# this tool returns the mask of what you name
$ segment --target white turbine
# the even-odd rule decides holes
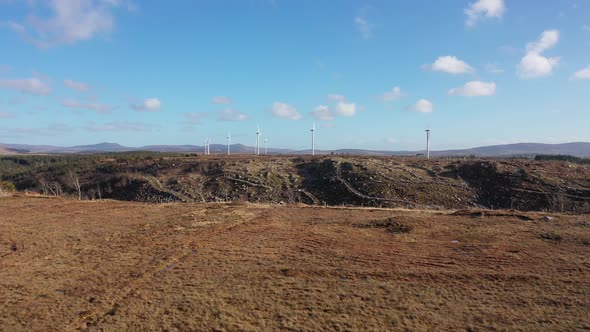
[[[261,132],[259,126],[257,126],[256,139],[256,154],[258,155],[260,154],[259,141],[260,136]]]
[[[210,155],[210,147],[211,139],[207,139],[207,155]]]
[[[267,148],[268,138],[265,138],[264,143],[265,143],[264,150],[264,154],[267,155]]]
[[[315,123],[314,121],[313,126],[311,130],[312,138],[312,155],[315,155],[315,129],[316,131],[315,127]]]
[[[427,159],[431,158],[430,157],[430,148],[429,144],[430,138],[430,129],[426,129],[426,139],[427,143],[426,144],[426,149]]]
[[[232,154],[230,152],[230,145],[231,139],[230,132],[228,132],[227,139],[227,155],[228,155]]]
[[[204,143],[204,154],[207,155],[208,153],[208,139],[206,139]]]

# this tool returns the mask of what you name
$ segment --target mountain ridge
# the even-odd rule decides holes
[[[484,157],[521,156],[544,154],[562,154],[580,157],[590,157],[590,142],[570,142],[557,144],[537,143],[519,143],[499,145],[481,146],[472,148],[431,151],[431,156],[467,156],[471,155]],[[150,145],[139,147],[129,147],[110,142],[103,142],[96,144],[65,147],[49,145],[11,144],[0,143],[2,154],[30,153],[35,154],[43,153],[52,154],[117,152],[138,151],[163,152],[192,153],[200,153],[204,152],[204,147],[197,145]],[[409,150],[396,151],[390,150],[346,149],[335,149],[333,150],[316,150],[316,154],[330,154],[377,155],[411,156],[425,153],[424,150],[413,151]],[[269,148],[268,152],[272,154],[311,154],[311,149],[302,150]],[[254,153],[255,148],[241,144],[230,144],[232,153]],[[210,153],[225,153],[228,145],[222,144],[210,144]]]

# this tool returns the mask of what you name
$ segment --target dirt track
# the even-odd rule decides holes
[[[1,198],[0,207],[0,330],[12,331],[27,330],[287,330],[466,330],[582,330],[590,328],[590,216],[555,215],[553,220],[543,221],[542,214],[529,213],[519,216],[532,217],[532,222],[508,216],[453,215],[449,212],[366,209],[347,209],[215,204],[149,204],[118,202],[81,202],[59,199],[27,198]],[[387,217],[410,228],[408,233],[396,234],[375,225]]]

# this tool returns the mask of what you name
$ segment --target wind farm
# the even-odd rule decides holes
[[[256,137],[256,149],[255,151],[256,155],[260,155],[260,136],[261,132],[259,126],[257,126]]]
[[[314,155],[315,155],[315,130],[316,132],[315,125],[315,121],[314,123],[311,130],[312,141],[311,144],[311,154]]]
[[[427,129],[425,130],[426,134],[426,155],[427,159],[430,159],[430,129]]]
[[[310,149],[299,151],[284,149],[279,149],[273,153],[286,154],[305,154],[307,150],[310,155],[315,156],[316,154],[316,125],[314,121],[310,130],[311,134],[311,142]],[[258,124],[255,132],[256,138],[256,145],[252,150],[254,155],[261,155],[260,140],[262,133]],[[426,159],[430,159],[430,129],[426,129],[426,148],[424,154]],[[229,157],[231,154],[231,135],[229,130],[226,137],[226,153]],[[205,144],[203,148],[204,155],[210,155],[210,145],[211,139],[205,139]],[[389,154],[385,151],[377,152],[356,150],[356,154]],[[268,155],[268,144],[269,140],[267,136],[263,140],[264,145],[262,155]],[[420,155],[420,151],[413,152],[406,151],[396,153],[399,154],[408,156],[411,155]],[[388,153],[395,156],[396,152],[393,151]],[[190,148],[186,148],[186,152],[192,152]],[[333,151],[325,151],[322,153],[333,153]],[[341,153],[351,154],[344,150]],[[246,151],[239,151],[239,153],[243,153]],[[459,152],[457,155],[461,155]]]

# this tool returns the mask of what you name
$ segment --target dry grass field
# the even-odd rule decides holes
[[[131,330],[262,331],[266,330],[311,331],[326,330],[347,331],[427,330],[470,331],[490,330],[557,331],[590,330],[590,217],[554,213],[551,220],[541,213],[525,213],[505,211],[441,211],[236,204],[153,204],[107,201],[78,201],[56,198],[12,197],[0,199],[0,331],[58,330],[117,331]]]

